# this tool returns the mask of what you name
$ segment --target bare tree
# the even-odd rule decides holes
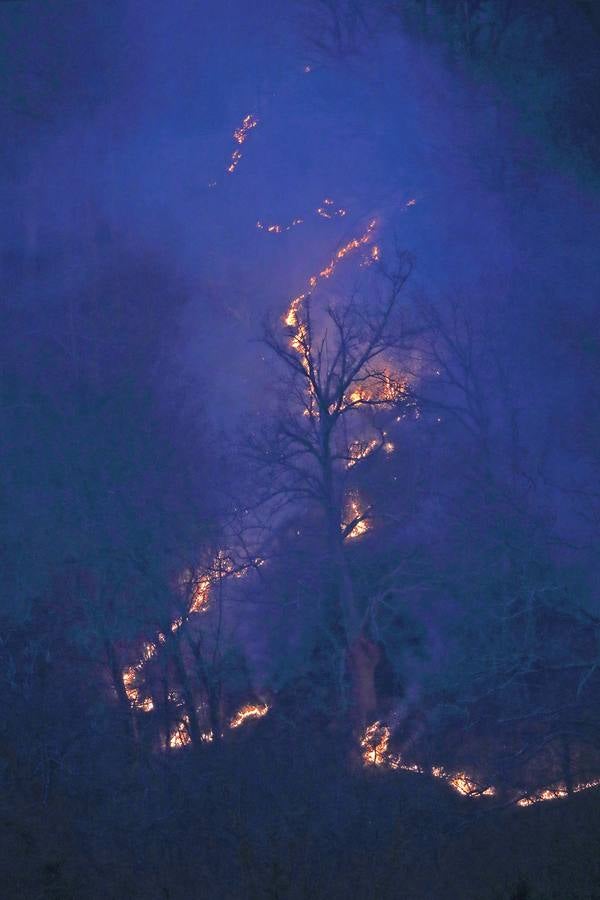
[[[274,425],[252,440],[252,448],[270,482],[266,495],[271,503],[308,503],[321,510],[325,567],[323,629],[338,664],[337,696],[342,708],[351,705],[353,724],[358,728],[365,724],[375,692],[373,682],[377,649],[368,632],[369,612],[355,595],[347,559],[347,545],[370,529],[375,511],[353,488],[360,464],[370,456],[391,450],[379,414],[383,410],[405,411],[413,404],[408,378],[399,373],[400,357],[408,353],[410,333],[399,307],[400,296],[411,269],[411,258],[401,254],[395,271],[382,274],[383,289],[366,298],[357,293],[320,314],[313,309],[310,295],[294,299],[284,319],[284,326],[271,322],[265,329],[264,340],[280,362],[287,377],[283,380],[278,415]],[[350,699],[346,693],[345,682],[350,681]]]

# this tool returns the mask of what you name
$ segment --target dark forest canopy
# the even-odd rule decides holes
[[[600,20],[596,4],[571,0],[411,0],[385,3],[348,0],[206,4],[25,2],[0,3],[2,150],[0,312],[0,767],[2,801],[0,878],[21,897],[424,897],[592,897],[599,881],[600,685],[600,313],[598,295]]]

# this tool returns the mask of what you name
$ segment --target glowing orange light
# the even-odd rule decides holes
[[[388,749],[390,737],[390,731],[389,727],[376,721],[366,728],[360,740],[360,746],[362,750],[362,755],[363,763],[367,766],[384,766],[387,762]]]
[[[258,125],[258,120],[253,114],[249,114],[244,117],[241,124],[233,133],[233,137],[238,145],[242,145],[246,140],[250,131]],[[235,171],[242,157],[242,151],[237,149],[232,152],[230,164],[227,169],[227,173],[231,174]]]
[[[346,463],[346,468],[351,468],[356,465],[357,462],[371,455],[378,446],[379,443],[377,439],[372,439],[368,441],[352,441],[349,447],[349,458]]]
[[[517,801],[517,805],[523,807],[527,807],[538,803],[552,800],[563,799],[569,796],[569,792],[566,786],[561,784],[551,788],[546,788],[521,798]],[[600,785],[600,779],[580,783],[573,787],[572,792],[576,793],[596,787]]]
[[[267,233],[278,234],[288,231],[297,226],[303,224],[304,220],[298,217],[294,219],[286,225],[283,225],[279,223],[267,224],[264,223],[259,220],[256,224],[257,229],[266,231]]]
[[[421,775],[426,774],[426,770],[414,763],[405,763],[399,754],[394,754],[389,751],[389,745],[391,734],[390,728],[377,720],[366,728],[359,741],[364,765],[406,771]],[[463,796],[478,797],[483,796],[490,797],[495,795],[496,791],[492,786],[481,786],[465,772],[447,773],[441,766],[434,766],[428,771],[431,776],[444,781],[454,790]]]
[[[250,131],[258,125],[258,119],[253,114],[249,114],[244,117],[241,125],[233,133],[234,140],[240,145],[244,143]]]
[[[171,734],[169,740],[169,746],[173,749],[178,749],[187,746],[192,742],[189,733],[189,719],[186,714],[177,725]]]
[[[343,532],[354,522],[350,531],[346,533],[345,538],[348,540],[353,540],[362,536],[369,531],[371,527],[359,498],[356,492],[352,492],[347,498],[344,516],[346,521],[342,525]]]
[[[235,729],[241,726],[246,721],[249,719],[255,719],[264,717],[269,712],[269,706],[265,703],[261,704],[248,704],[242,707],[233,717],[230,722],[230,728]]]

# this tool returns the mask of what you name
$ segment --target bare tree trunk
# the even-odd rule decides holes
[[[123,679],[122,669],[119,663],[116,650],[109,638],[105,638],[104,644],[110,673],[124,724],[126,739],[137,748],[138,740],[137,725],[135,720],[135,716],[128,697]]]
[[[181,686],[189,724],[189,731],[192,745],[199,747],[201,743],[201,734],[193,692],[182,655],[179,640],[176,639],[173,643],[173,659],[178,679]]]
[[[351,684],[351,702],[350,715],[353,731],[357,734],[362,733],[367,725],[375,721],[377,708],[377,698],[375,686],[375,669],[381,657],[380,648],[371,640],[361,633],[348,648],[347,657],[347,666]]]
[[[201,683],[205,693],[208,708],[209,722],[210,729],[212,733],[214,742],[220,742],[222,734],[222,721],[221,684],[216,682],[216,678],[211,678],[200,646],[198,642],[187,638],[195,660],[198,677]]]
[[[161,680],[162,694],[162,723],[165,739],[165,753],[169,754],[171,749],[170,745],[171,731],[171,721],[169,695],[169,687],[167,670],[165,665]]]

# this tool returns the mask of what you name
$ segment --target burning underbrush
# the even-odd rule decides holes
[[[365,728],[359,740],[362,765],[365,769],[393,772],[402,771],[439,780],[459,795],[475,799],[494,798],[503,805],[515,805],[522,808],[549,801],[561,800],[600,786],[600,779],[596,774],[600,768],[597,752],[590,755],[588,748],[575,742],[569,748],[569,758],[565,760],[565,739],[548,740],[543,753],[535,754],[524,764],[518,761],[518,753],[514,755],[512,772],[507,765],[497,776],[497,780],[484,774],[485,766],[471,764],[470,768],[453,768],[433,763],[421,763],[395,750],[392,745],[392,729],[386,724],[376,720]],[[483,760],[489,762],[489,754],[485,754],[485,743],[482,741],[481,753]],[[477,747],[470,747],[471,754],[476,758]]]

